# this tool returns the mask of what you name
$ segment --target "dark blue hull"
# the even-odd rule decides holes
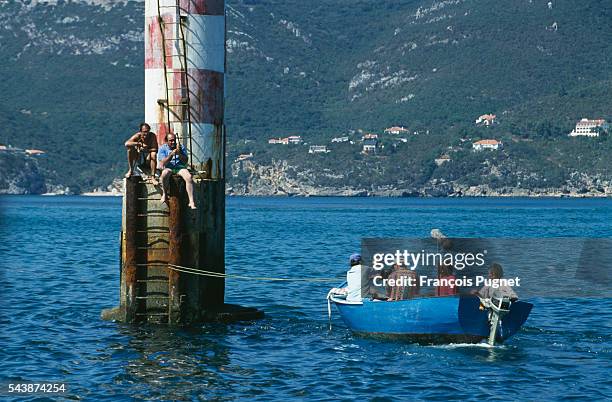
[[[337,307],[344,322],[353,331],[360,334],[375,335],[393,338],[405,338],[417,341],[466,342],[478,342],[489,335],[488,312],[480,308],[480,300],[474,296],[450,296],[446,297],[418,298],[393,302],[365,300],[361,304],[351,304],[336,298],[331,299]],[[533,306],[529,303],[518,301],[512,304],[510,311],[503,319],[498,332],[497,341],[502,342],[516,333],[525,322]]]

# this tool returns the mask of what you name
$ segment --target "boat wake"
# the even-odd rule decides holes
[[[490,345],[485,342],[480,343],[455,343],[436,345],[430,345],[430,347],[440,349],[448,349],[469,348],[473,348],[496,349],[504,349],[508,347],[502,344]]]

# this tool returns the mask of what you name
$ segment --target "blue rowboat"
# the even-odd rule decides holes
[[[390,338],[397,338],[426,343],[464,342],[475,343],[482,341],[491,335],[490,310],[482,306],[481,301],[477,296],[453,296],[416,298],[397,301],[381,301],[366,299],[360,302],[348,302],[341,297],[330,293],[328,298],[337,308],[345,325],[354,332],[361,335]],[[533,306],[530,302],[516,301],[510,305],[509,311],[500,319],[494,335],[495,342],[502,343],[516,333],[526,321]]]

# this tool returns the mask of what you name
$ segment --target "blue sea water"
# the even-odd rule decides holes
[[[205,325],[188,329],[127,325],[100,320],[100,310],[118,305],[120,208],[120,198],[11,196],[0,198],[0,386],[0,399],[12,397],[5,392],[8,382],[67,382],[67,399],[232,400],[336,399],[341,400],[412,400],[487,399],[508,400],[612,400],[612,300],[600,298],[531,299],[535,307],[524,328],[505,345],[492,348],[470,345],[445,345],[429,346],[354,337],[335,315],[331,332],[328,327],[325,297],[329,285],[315,284],[227,281],[226,301],[258,307],[266,312],[266,319],[249,323]],[[228,273],[293,277],[343,277],[349,253],[359,250],[361,237],[424,237],[436,226],[455,237],[612,237],[612,200],[535,199],[239,198],[228,198],[226,260]]]

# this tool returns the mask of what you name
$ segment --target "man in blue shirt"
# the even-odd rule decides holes
[[[160,147],[157,155],[159,168],[162,169],[161,177],[162,187],[162,191],[161,202],[164,203],[168,201],[167,193],[169,177],[173,174],[177,174],[183,178],[185,182],[189,201],[189,207],[196,210],[193,193],[193,182],[191,174],[187,168],[187,162],[188,160],[187,151],[184,145],[180,147],[177,146],[176,136],[171,132],[165,135],[166,143]]]

